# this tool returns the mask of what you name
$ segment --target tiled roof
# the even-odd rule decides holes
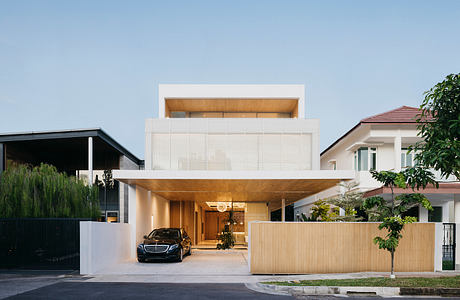
[[[390,111],[389,111],[369,117],[361,120],[361,123],[415,123],[416,117],[421,112],[418,108],[406,106],[403,106]]]
[[[370,123],[406,123],[404,124],[411,123],[416,123],[416,116],[421,113],[418,108],[406,106],[403,106],[398,108],[363,119],[351,129],[323,151],[322,150],[321,155],[325,154],[327,151],[333,147],[340,141],[362,124],[365,123],[369,124]],[[428,116],[427,119],[432,121],[432,117]]]

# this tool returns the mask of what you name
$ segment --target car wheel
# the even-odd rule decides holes
[[[177,261],[180,262],[184,261],[183,260],[183,248],[181,248],[179,253]]]
[[[190,245],[188,252],[187,251],[187,256],[190,256],[192,253],[191,247]]]

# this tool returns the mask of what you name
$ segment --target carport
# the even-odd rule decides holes
[[[300,171],[185,171],[146,170],[140,171],[120,170],[114,172],[114,178],[129,185],[129,192],[128,223],[130,224],[132,257],[135,257],[136,245],[142,241],[143,236],[154,228],[167,227],[184,227],[196,245],[204,240],[205,235],[202,228],[206,229],[204,209],[209,210],[210,203],[227,203],[228,207],[236,203],[244,205],[244,220],[241,226],[241,234],[246,236],[242,239],[247,242],[249,233],[249,222],[254,221],[269,221],[270,211],[282,208],[294,202],[336,185],[343,180],[349,180],[353,178],[353,171],[312,170]]]
[[[128,224],[114,224],[87,222],[81,222],[81,274],[91,274],[100,272],[121,273],[155,272],[169,269],[168,264],[155,264],[155,269],[148,263],[145,267],[135,262],[137,246],[152,229],[166,227],[181,227],[185,229],[195,244],[202,242],[206,225],[204,211],[209,211],[210,202],[227,203],[229,208],[233,204],[244,204],[244,216],[239,234],[244,236],[243,242],[249,242],[250,223],[254,221],[270,221],[270,211],[283,208],[287,205],[331,187],[344,180],[354,179],[354,171],[312,170],[298,171],[217,171],[116,170],[113,173],[114,178],[128,185]],[[189,262],[179,266],[173,265],[178,271],[195,272],[202,262],[211,262],[215,259],[225,261],[220,255],[233,252],[199,252],[183,260]],[[236,261],[228,260],[228,269],[241,270],[238,266],[243,265],[247,272],[247,257],[244,251],[233,257]],[[227,260],[233,256],[226,256]],[[225,269],[222,273],[229,272]]]

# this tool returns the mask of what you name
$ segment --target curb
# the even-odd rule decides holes
[[[326,286],[286,286],[267,284],[257,283],[256,285],[261,289],[268,291],[274,292],[283,293],[294,295],[348,295],[371,296],[395,296],[400,295],[400,288],[396,287],[360,287]]]
[[[414,296],[460,296],[460,288],[429,288],[379,287],[356,287],[334,286],[287,286],[259,283],[255,283],[259,291],[263,291],[269,293],[274,293],[296,295],[344,295],[367,296],[385,296],[385,297],[402,295],[407,296],[411,295]]]

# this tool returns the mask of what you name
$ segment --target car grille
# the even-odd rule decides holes
[[[162,253],[167,251],[168,247],[168,245],[145,245],[144,247],[146,252],[151,253]]]

